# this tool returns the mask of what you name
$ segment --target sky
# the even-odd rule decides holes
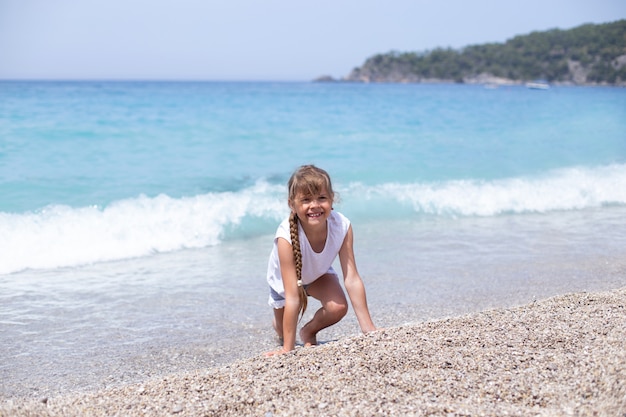
[[[490,42],[503,42],[517,35],[552,29],[569,29],[585,23],[606,23],[626,18],[626,0],[529,0],[519,1],[485,0],[321,0],[306,2],[291,0],[0,0],[0,79],[195,80],[224,80],[306,81],[324,75],[342,78],[372,55],[393,51],[425,51],[440,47],[460,48],[465,46]]]

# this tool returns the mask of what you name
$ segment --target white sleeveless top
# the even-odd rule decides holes
[[[300,223],[298,223],[298,228],[302,257],[302,280],[304,285],[310,284],[323,275],[327,273],[335,273],[332,264],[336,258],[345,238],[350,226],[350,220],[336,211],[332,211],[327,221],[327,237],[324,249],[319,253],[314,252],[304,232]],[[267,280],[272,289],[284,298],[284,290],[278,254],[277,241],[278,238],[283,238],[291,243],[289,219],[287,217],[278,227],[274,240],[273,248],[269,258],[267,274]]]

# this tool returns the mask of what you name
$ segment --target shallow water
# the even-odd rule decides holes
[[[1,396],[44,396],[68,390],[92,389],[122,383],[135,382],[173,372],[205,368],[260,354],[275,346],[263,273],[272,236],[264,236],[245,240],[233,240],[218,246],[65,269],[30,271],[0,276],[0,326],[3,342],[0,364]],[[606,290],[626,285],[626,234],[622,223],[626,211],[619,207],[549,215],[558,219],[537,215],[461,219],[383,222],[355,227],[357,264],[366,284],[371,311],[377,326],[388,327],[464,314],[489,308],[512,306],[569,292]],[[322,343],[360,332],[352,312],[339,324],[320,333]],[[312,302],[308,314],[315,310]]]

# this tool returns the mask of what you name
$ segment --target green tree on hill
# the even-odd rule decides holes
[[[383,82],[419,82],[433,80],[441,80],[459,82],[472,82],[482,75],[497,77],[519,82],[537,79],[545,79],[551,82],[618,84],[626,86],[626,19],[611,23],[601,24],[587,24],[568,30],[555,29],[516,36],[503,43],[492,43],[468,46],[459,50],[440,48],[420,53],[414,52],[391,52],[370,57],[361,67],[355,68],[345,80],[350,81]]]

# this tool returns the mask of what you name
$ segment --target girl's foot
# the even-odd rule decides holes
[[[311,334],[306,331],[306,326],[300,330],[300,338],[304,346],[305,347],[309,347],[313,346],[318,344],[317,343],[316,334]]]

